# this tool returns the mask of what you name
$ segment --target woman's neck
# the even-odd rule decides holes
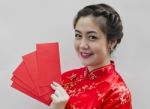
[[[101,64],[92,66],[87,66],[87,67],[89,71],[90,72],[94,70],[95,69],[105,66],[110,64],[111,59],[109,58],[108,58],[104,60]]]

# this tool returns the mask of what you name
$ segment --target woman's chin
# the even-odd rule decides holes
[[[85,66],[89,66],[93,65],[93,63],[95,59],[93,56],[94,55],[88,57],[84,58],[86,57],[79,56],[81,63]]]
[[[81,61],[84,66],[91,66],[93,64],[91,62],[87,61],[85,61],[81,60]]]

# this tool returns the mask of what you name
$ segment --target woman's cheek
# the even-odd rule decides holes
[[[74,45],[75,50],[78,54],[79,50],[79,42],[77,41],[76,42],[75,40]]]

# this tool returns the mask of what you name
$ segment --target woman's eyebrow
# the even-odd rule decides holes
[[[93,33],[97,34],[97,32],[95,31],[88,31],[87,34]]]
[[[79,30],[75,29],[75,32],[81,33]]]
[[[98,34],[96,33],[98,32],[91,30],[93,31],[88,31],[87,34],[94,33]],[[81,33],[79,30],[75,29],[75,32]]]

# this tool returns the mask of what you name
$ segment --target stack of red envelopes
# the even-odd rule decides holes
[[[51,103],[50,95],[55,91],[51,89],[50,84],[54,81],[55,81],[60,84],[61,84],[61,72],[60,65],[59,50],[58,43],[44,43],[42,44],[37,44],[36,47],[36,51],[33,52],[23,56],[23,60],[13,73],[13,77],[10,79],[13,81],[11,86],[16,89],[32,97],[33,98],[38,100],[48,105]]]

